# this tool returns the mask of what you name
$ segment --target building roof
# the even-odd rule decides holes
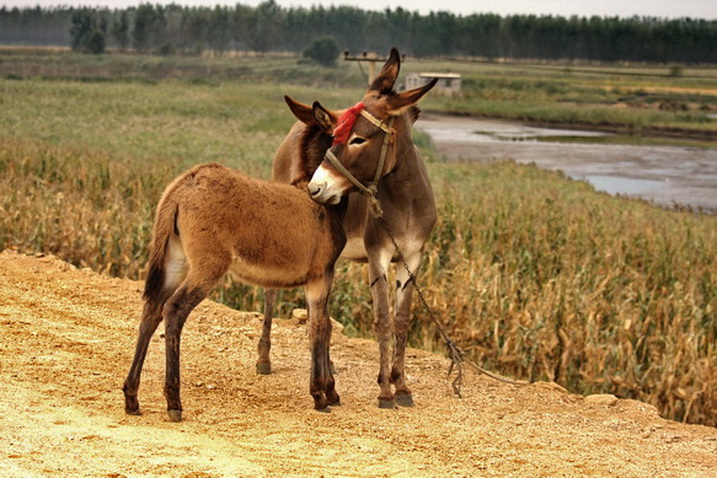
[[[455,73],[439,73],[425,72],[420,73],[414,73],[423,78],[429,78],[450,79],[460,79],[462,75]]]

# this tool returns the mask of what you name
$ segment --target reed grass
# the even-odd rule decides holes
[[[516,377],[555,380],[576,393],[610,393],[654,403],[665,417],[716,425],[717,385],[715,349],[717,322],[717,217],[691,212],[666,211],[640,201],[609,197],[562,175],[504,161],[488,165],[444,164],[432,159],[429,166],[439,206],[439,222],[426,248],[426,258],[419,281],[442,324],[472,358],[486,367]],[[334,109],[354,102],[361,90],[319,90],[295,84],[271,85],[225,82],[216,85],[170,80],[149,84],[133,82],[89,83],[73,81],[1,80],[0,139],[0,248],[52,253],[79,266],[118,276],[140,279],[145,264],[154,208],[164,187],[188,165],[214,160],[268,178],[271,156],[293,120],[280,98],[286,92],[307,103],[317,97]],[[365,266],[340,263],[331,306],[332,313],[353,335],[372,336],[371,304]],[[213,296],[241,309],[260,310],[261,291],[224,284]],[[441,351],[442,346],[426,314],[416,302],[411,344]],[[300,291],[287,291],[280,300],[282,314],[301,301]],[[430,151],[430,139],[418,136],[421,146]]]

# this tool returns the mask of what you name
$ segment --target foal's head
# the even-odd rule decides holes
[[[435,79],[421,87],[401,93],[396,93],[393,88],[400,69],[400,57],[398,51],[394,48],[377,78],[372,83],[362,101],[339,115],[326,109],[317,102],[313,104],[312,115],[316,125],[333,136],[333,141],[324,159],[313,175],[309,184],[309,191],[314,201],[336,205],[345,194],[355,190],[366,192],[377,186],[379,179],[394,169],[402,154],[413,151],[411,128],[417,114],[415,104],[437,83]]]

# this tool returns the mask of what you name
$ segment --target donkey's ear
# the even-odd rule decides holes
[[[413,106],[429,91],[434,87],[438,80],[438,78],[434,78],[432,81],[421,87],[388,97],[386,101],[388,106],[389,115],[398,115],[403,113]]]
[[[327,134],[332,135],[335,126],[337,122],[337,119],[335,115],[327,110],[317,101],[314,101],[312,109],[312,113],[313,121]]]
[[[285,101],[291,111],[298,120],[305,124],[309,125],[314,123],[314,117],[312,107],[308,105],[298,102],[294,100],[288,96],[284,96]]]
[[[389,57],[378,75],[371,84],[368,89],[369,92],[375,92],[386,95],[391,93],[392,91],[400,70],[400,55],[396,47],[392,47]]]

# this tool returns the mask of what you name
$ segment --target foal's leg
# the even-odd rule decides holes
[[[340,405],[340,398],[335,389],[335,382],[331,370],[329,352],[332,328],[327,308],[331,288],[332,274],[328,273],[324,277],[309,283],[305,288],[307,301],[309,305],[309,317],[310,331],[309,336],[312,359],[310,381],[310,393],[315,401],[315,410],[325,410],[330,405]]]
[[[157,302],[146,300],[145,302],[139,329],[139,334],[135,350],[134,358],[127,377],[124,383],[123,388],[125,399],[125,410],[127,414],[136,415],[140,415],[140,410],[137,395],[140,382],[140,377],[144,362],[146,357],[148,346],[153,335],[162,319],[162,307],[166,297]]]
[[[190,270],[186,278],[175,292],[167,301],[164,308],[166,365],[164,394],[167,401],[168,414],[171,421],[178,422],[182,420],[182,407],[180,397],[180,348],[181,332],[189,314],[207,295],[211,289],[227,271],[231,262],[231,257],[217,257],[221,254],[214,257],[204,258],[196,262],[202,266]]]
[[[410,326],[410,312],[412,295],[414,284],[403,264],[399,262],[396,266],[396,301],[394,326],[395,330],[395,343],[393,363],[391,374],[391,380],[395,387],[396,401],[400,406],[413,406],[412,394],[406,382],[405,367],[405,355],[407,343],[407,337]],[[420,265],[421,250],[407,257],[406,262],[411,271],[415,275]]]
[[[271,370],[270,352],[271,346],[271,331],[273,316],[273,307],[277,293],[277,289],[264,289],[264,297],[265,307],[264,312],[262,332],[258,345],[258,360],[256,364],[256,373],[266,375],[270,374]]]
[[[374,329],[378,344],[380,362],[378,380],[380,391],[378,402],[379,408],[395,408],[395,398],[391,387],[390,360],[390,348],[392,336],[392,323],[389,311],[387,275],[387,270],[391,258],[389,253],[383,249],[376,254],[369,253],[369,275],[370,287],[373,299],[374,321]]]

